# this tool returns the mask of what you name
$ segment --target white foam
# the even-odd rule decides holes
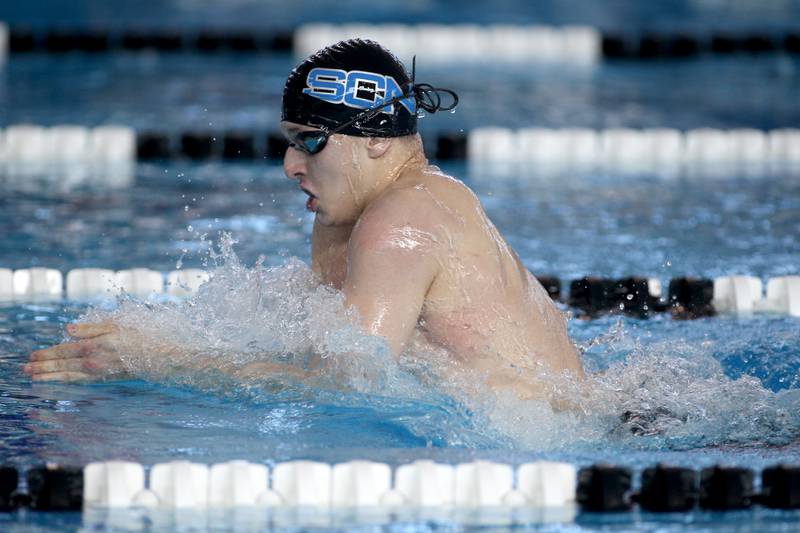
[[[293,259],[280,267],[243,267],[226,241],[208,269],[215,275],[188,300],[177,302],[152,302],[122,301],[116,310],[92,309],[85,320],[114,320],[120,327],[119,353],[127,372],[151,379],[178,379],[184,384],[236,397],[237,401],[267,401],[299,397],[337,404],[396,408],[404,402],[425,402],[426,416],[406,419],[402,424],[415,435],[443,443],[469,447],[503,447],[544,450],[573,446],[631,445],[658,448],[682,438],[706,444],[745,441],[763,437],[765,428],[778,423],[783,429],[774,438],[800,433],[797,419],[787,419],[778,397],[749,375],[732,381],[713,357],[713,347],[675,342],[642,350],[639,342],[622,328],[608,338],[599,339],[611,352],[627,354],[625,361],[601,373],[591,368],[585,381],[547,373],[535,366],[519,370],[520,376],[553,397],[559,411],[544,400],[521,400],[512,392],[487,388],[481,375],[462,366],[442,348],[429,344],[422,335],[415,335],[402,357],[394,358],[383,340],[362,333],[352,313],[345,309],[343,294],[319,283],[307,265]],[[282,364],[316,373],[306,384],[282,373],[241,373],[257,364]],[[404,499],[423,506],[433,496],[416,494],[413,480],[397,485]],[[282,499],[306,498],[292,488],[302,480],[291,481],[282,489],[273,487]],[[161,346],[177,347],[164,358]],[[331,495],[318,494],[307,498],[329,500]]]

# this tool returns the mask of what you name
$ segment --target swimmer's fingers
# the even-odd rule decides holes
[[[60,372],[72,372],[84,370],[86,361],[84,358],[73,358],[69,359],[59,359],[39,361],[26,364],[23,369],[27,373],[31,374],[36,379],[37,375]]]
[[[85,356],[90,352],[91,346],[85,341],[69,343],[60,344],[49,348],[35,351],[30,354],[30,361],[42,361],[58,359],[66,359]]]
[[[102,335],[117,332],[119,329],[117,325],[109,321],[94,323],[78,323],[67,325],[67,332],[73,337],[84,339],[93,338]]]

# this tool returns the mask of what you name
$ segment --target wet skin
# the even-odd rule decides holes
[[[475,195],[467,186],[427,163],[418,135],[392,139],[353,137],[334,134],[321,152],[312,155],[296,148],[288,148],[284,162],[285,173],[308,195],[307,208],[316,213],[312,239],[312,268],[322,281],[343,291],[347,304],[355,309],[366,332],[385,338],[394,353],[400,356],[409,343],[421,336],[436,346],[443,347],[457,365],[473,370],[492,388],[513,390],[522,398],[542,396],[539,384],[529,376],[541,370],[583,376],[580,360],[566,332],[566,320],[487,217]],[[77,340],[32,353],[26,370],[36,380],[85,380],[120,372],[119,348],[120,332],[114,324],[72,324],[67,332]],[[258,362],[241,374],[245,376],[285,371],[300,378],[307,377],[299,370]],[[310,127],[284,122],[281,129],[289,140]]]
[[[401,353],[416,331],[421,331],[430,341],[447,349],[462,365],[478,370],[492,387],[511,387],[522,397],[536,396],[535,385],[523,375],[528,371],[570,372],[580,377],[584,374],[576,351],[566,333],[566,320],[489,220],[473,192],[461,182],[441,172],[426,161],[418,137],[401,141],[334,136],[323,151],[313,156],[291,147],[284,158],[285,173],[313,198],[307,206],[316,212],[312,241],[312,268],[324,281],[344,291],[347,303],[358,310],[363,327],[370,333],[386,338],[396,354]],[[312,128],[284,122],[284,134],[291,140],[296,133]]]

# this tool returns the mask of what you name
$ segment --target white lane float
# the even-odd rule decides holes
[[[437,463],[429,460],[419,460],[409,464],[403,465],[397,468],[395,474],[395,488],[409,505],[417,507],[437,507],[453,505],[454,497],[455,469],[450,465]]]
[[[123,270],[116,272],[115,277],[115,285],[121,290],[132,296],[140,298],[146,298],[152,295],[162,294],[164,291],[164,278],[162,273],[157,271],[145,268],[133,268],[135,269]]]
[[[489,507],[501,506],[505,504],[504,500],[513,489],[513,469],[510,465],[488,461],[476,461],[469,463],[463,463],[456,466],[455,471],[455,489],[454,502],[456,506],[469,508],[490,506]]]
[[[143,466],[135,462],[119,461],[89,463],[84,469],[84,490],[83,494],[84,506],[119,507],[132,507],[138,494],[145,490],[145,474]]]
[[[205,509],[208,504],[209,469],[205,464],[193,463],[186,461],[174,461],[167,463],[161,463],[154,465],[150,472],[150,479],[149,490],[157,497],[159,507],[167,509]]]
[[[276,499],[268,488],[269,472],[268,466],[237,460],[215,464],[211,467],[209,475],[209,483],[208,506],[218,508],[232,508],[236,507],[261,505],[276,503]]]
[[[458,24],[454,25],[434,24],[405,25],[397,24],[350,24],[340,25],[315,23],[302,26],[295,31],[294,48],[297,57],[306,57],[327,46],[342,40],[356,37],[375,40],[381,43],[403,60],[408,61],[414,55],[424,55],[425,61],[436,62],[533,62],[584,65],[597,63],[601,55],[601,35],[595,28],[584,26],[553,27],[537,25],[490,25]]]
[[[40,267],[34,267],[34,268],[15,270],[13,273],[13,297],[15,301],[47,301],[62,299],[63,276],[59,270]]]
[[[331,476],[331,504],[335,507],[377,507],[386,499],[393,499],[389,494],[392,488],[392,472],[389,465],[377,462],[357,460],[333,465]]]
[[[115,283],[115,272],[109,269],[93,268],[80,268],[68,271],[66,278],[66,295],[68,299],[78,301],[112,297],[117,291]]]
[[[306,507],[329,508],[332,499],[331,490],[332,468],[326,463],[307,461],[291,461],[276,465],[272,474],[272,490],[280,496],[283,505],[297,507]]]

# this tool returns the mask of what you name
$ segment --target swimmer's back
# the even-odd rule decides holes
[[[405,174],[367,208],[361,218],[367,222],[371,216],[396,217],[397,234],[407,241],[405,245],[419,245],[435,255],[439,267],[424,300],[420,323],[430,340],[447,348],[455,357],[476,368],[497,369],[498,359],[507,364],[508,370],[543,367],[554,371],[568,370],[583,374],[577,354],[567,335],[565,319],[538,282],[528,271],[485,214],[478,199],[464,184],[433,167]]]

